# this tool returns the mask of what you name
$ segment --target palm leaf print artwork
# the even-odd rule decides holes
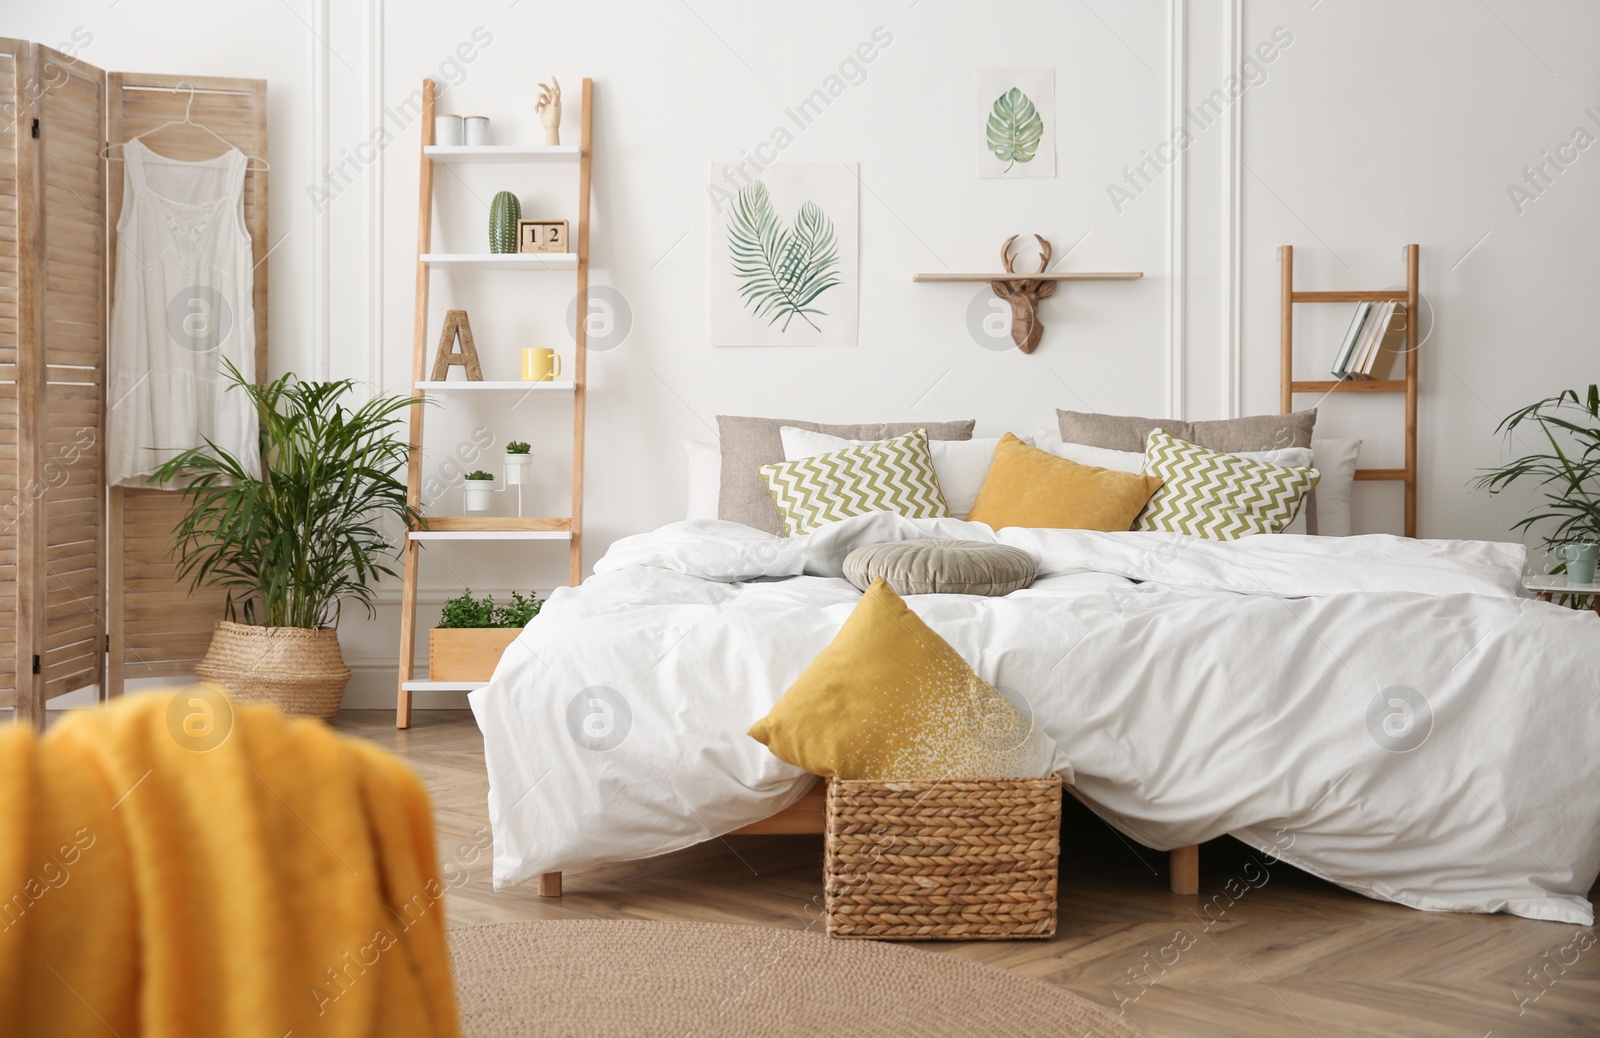
[[[1008,163],[1006,172],[1019,162],[1027,163],[1034,158],[1040,144],[1044,129],[1044,123],[1033,102],[1019,88],[1013,87],[995,100],[987,121],[987,148],[1001,161]]]
[[[839,284],[839,253],[833,223],[820,207],[810,200],[802,204],[792,229],[785,227],[775,211],[765,184],[758,182],[741,189],[733,207],[728,226],[732,268],[745,306],[758,318],[767,317],[769,327],[781,318],[783,332],[797,315],[814,329],[821,331],[808,315],[827,316],[826,311],[814,305],[820,296]]]

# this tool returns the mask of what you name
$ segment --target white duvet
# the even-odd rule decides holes
[[[1030,705],[1036,723],[1059,743],[1058,769],[1075,773],[1075,792],[1124,833],[1158,851],[1229,834],[1344,887],[1422,909],[1497,912],[1585,925],[1593,921],[1586,895],[1600,867],[1600,620],[1519,596],[1523,547],[1490,542],[1276,536],[1221,543],[1164,534],[1007,529],[876,513],[787,540],[725,522],[680,523],[617,542],[581,588],[558,590],[506,654],[490,683],[469,697],[485,739],[497,887],[542,873],[657,855],[709,839],[782,810],[810,781],[745,734],[834,635],[861,596],[840,576],[843,557],[857,545],[922,536],[997,541],[1028,550],[1040,563],[1036,585],[1006,597],[917,596],[907,602],[985,678]]]

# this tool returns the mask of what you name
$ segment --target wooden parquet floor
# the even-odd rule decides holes
[[[1185,899],[1166,890],[1165,856],[1129,845],[1085,809],[1071,803],[1063,829],[1064,856],[1058,934],[1044,942],[925,943],[919,947],[985,962],[1048,982],[1124,1012],[1149,1038],[1274,1038],[1278,1036],[1418,1038],[1600,1037],[1600,936],[1590,929],[1498,916],[1425,913],[1364,898],[1259,856],[1232,840],[1215,841],[1202,851],[1202,896]],[[567,874],[562,899],[540,899],[530,885],[497,893],[492,890],[481,739],[470,713],[421,710],[410,731],[395,731],[392,712],[345,712],[335,726],[398,752],[420,773],[434,795],[450,926],[532,919],[597,918],[682,919],[821,930],[821,837],[731,837],[657,859]]]

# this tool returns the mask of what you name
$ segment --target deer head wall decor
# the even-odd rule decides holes
[[[1011,337],[1019,349],[1030,354],[1037,348],[1044,330],[1038,316],[1038,301],[1056,294],[1057,281],[1025,277],[991,281],[991,287],[998,297],[1007,301],[1011,309]],[[1040,249],[1039,274],[1046,272],[1052,253],[1050,243],[1035,233]],[[1002,248],[1002,255],[1005,271],[1015,274],[1012,247],[1018,236],[1014,235],[1007,239]]]

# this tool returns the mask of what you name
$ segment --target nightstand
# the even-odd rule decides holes
[[[1563,575],[1531,575],[1524,578],[1523,587],[1527,590],[1535,592],[1540,601],[1552,601],[1554,596],[1560,594],[1585,595],[1589,597],[1596,612],[1600,614],[1600,583],[1569,585]]]

